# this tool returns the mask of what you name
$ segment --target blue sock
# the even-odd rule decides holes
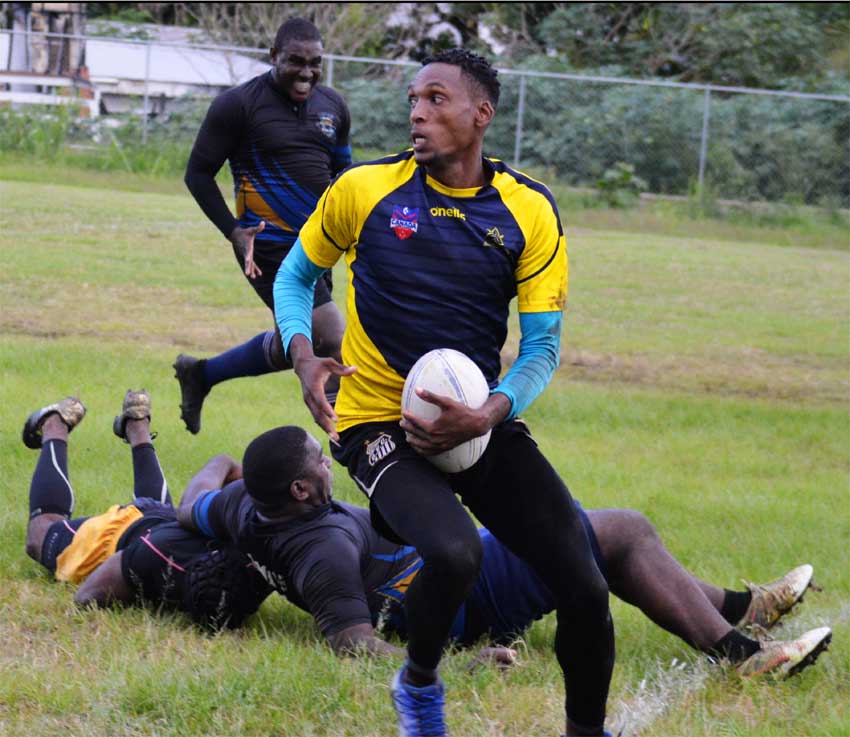
[[[278,371],[272,362],[270,352],[274,331],[269,331],[257,335],[245,343],[235,347],[215,357],[206,360],[204,366],[204,378],[208,389],[218,383],[235,378],[251,376],[257,376]]]

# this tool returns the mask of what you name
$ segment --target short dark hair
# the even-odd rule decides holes
[[[269,588],[263,581],[258,572],[251,570],[252,562],[247,556],[231,547],[215,548],[193,560],[187,568],[181,607],[201,628],[213,631],[239,628],[246,618],[256,611],[269,592]]]
[[[319,31],[313,23],[303,18],[291,18],[284,22],[279,28],[276,34],[274,48],[278,51],[282,50],[286,43],[292,40],[303,41],[322,41],[321,36]]]
[[[488,60],[479,55],[462,48],[452,48],[441,51],[426,58],[422,61],[423,66],[434,63],[442,63],[460,67],[462,71],[485,95],[495,108],[498,104],[500,93],[500,83],[497,70],[492,66]]]
[[[263,505],[277,507],[286,504],[290,499],[289,489],[293,481],[300,478],[304,470],[307,433],[303,428],[295,426],[282,426],[268,431],[255,438],[247,447],[243,456],[243,478],[247,492],[256,501]]]

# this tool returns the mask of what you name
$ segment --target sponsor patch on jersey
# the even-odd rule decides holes
[[[418,231],[418,219],[419,209],[405,206],[394,205],[392,215],[390,221],[390,227],[395,233],[399,239],[404,240],[409,238]]]
[[[370,466],[374,466],[379,462],[385,458],[396,449],[396,445],[389,434],[382,433],[373,441],[366,445],[366,452]]]
[[[327,112],[322,112],[318,114],[318,122],[317,124],[320,131],[327,137],[331,139],[335,139],[336,129],[334,114]]]

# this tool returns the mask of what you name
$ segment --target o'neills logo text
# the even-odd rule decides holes
[[[445,217],[461,219],[465,221],[466,217],[458,208],[452,208],[434,207],[429,210],[432,217]]]

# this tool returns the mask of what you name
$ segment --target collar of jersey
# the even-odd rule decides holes
[[[453,188],[449,187],[430,176],[422,166],[422,172],[424,173],[426,184],[433,189],[445,195],[462,198],[469,198],[474,197],[491,184],[494,173],[494,168],[492,164],[486,157],[482,157],[482,161],[485,181],[483,185],[478,187],[464,188]]]

